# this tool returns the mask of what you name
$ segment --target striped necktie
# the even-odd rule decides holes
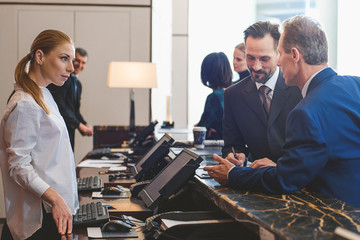
[[[269,115],[271,103],[271,99],[269,95],[269,94],[272,90],[267,86],[266,85],[262,85],[259,89],[260,93],[260,97],[263,103],[263,106],[267,115],[268,117]]]

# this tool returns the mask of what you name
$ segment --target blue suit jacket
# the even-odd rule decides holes
[[[286,141],[283,155],[278,161],[276,167],[269,167],[256,169],[236,167],[229,172],[229,181],[230,187],[275,193],[286,193],[298,190],[306,186],[311,189],[329,196],[337,198],[360,208],[360,85],[360,77],[339,76],[330,68],[326,68],[314,77],[309,86],[306,97],[290,112],[286,127]]]

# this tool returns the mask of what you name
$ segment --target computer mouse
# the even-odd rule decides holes
[[[102,195],[120,195],[124,190],[122,188],[113,186],[112,187],[108,187],[104,188],[101,192]]]
[[[105,232],[129,232],[132,228],[132,226],[120,220],[110,220],[110,221],[104,224],[102,228],[102,231]]]

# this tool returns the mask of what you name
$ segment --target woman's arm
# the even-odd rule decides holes
[[[53,218],[57,226],[58,230],[58,232],[62,235],[67,234],[65,233],[70,234],[72,231],[72,216],[70,211],[67,205],[63,199],[56,191],[51,188],[48,188],[44,193],[41,198],[45,201],[51,204],[52,208],[52,212]]]

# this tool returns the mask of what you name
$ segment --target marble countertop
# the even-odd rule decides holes
[[[235,219],[239,221],[252,222],[274,233],[277,239],[331,239],[335,228],[339,226],[356,233],[360,233],[360,210],[341,201],[315,193],[311,193],[305,190],[299,191],[292,194],[276,195],[236,190],[226,187],[222,187],[214,179],[201,179],[196,176],[194,181],[190,182],[190,186],[195,190],[199,192]]]

